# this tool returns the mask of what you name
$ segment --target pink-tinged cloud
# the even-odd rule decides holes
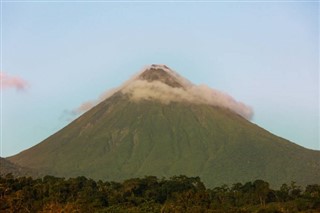
[[[1,89],[5,89],[14,88],[18,90],[24,90],[28,87],[28,83],[23,79],[17,76],[11,76],[3,72],[0,72],[1,88]]]

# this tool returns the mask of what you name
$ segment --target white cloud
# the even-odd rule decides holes
[[[186,88],[174,88],[169,86],[164,83],[157,81],[150,82],[143,80],[136,80],[121,90],[125,94],[129,94],[134,101],[138,101],[142,99],[148,100],[152,99],[154,100],[158,100],[165,104],[172,102],[187,102],[197,104],[205,104],[227,108],[236,113],[249,120],[253,117],[253,110],[248,106],[243,103],[237,101],[229,95],[220,91],[211,88],[206,85],[193,85]]]
[[[195,85],[164,65],[151,65],[136,74],[122,85],[120,87],[107,91],[100,96],[98,100],[86,102],[73,111],[76,113],[81,113],[87,111],[100,102],[110,97],[116,92],[121,91],[122,93],[130,95],[131,99],[135,101],[143,100],[158,100],[165,104],[169,104],[171,102],[187,102],[197,104],[207,104],[226,108],[236,113],[249,120],[252,118],[253,114],[252,108],[241,102],[236,101],[234,98],[227,94],[215,89],[213,89],[206,85]],[[179,82],[182,86],[181,88],[173,87],[159,81],[154,81],[150,82],[145,80],[141,80],[138,78],[140,74],[151,68],[156,68],[164,70]]]

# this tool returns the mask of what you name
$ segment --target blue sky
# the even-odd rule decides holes
[[[19,77],[27,82],[27,88],[23,90],[7,87],[2,89],[2,141],[1,156],[5,157],[15,154],[40,142],[66,125],[73,119],[68,113],[85,101],[97,99],[101,93],[119,85],[144,66],[153,63],[166,64],[173,69],[196,84],[206,84],[213,88],[226,92],[238,100],[250,105],[254,110],[253,122],[273,133],[308,148],[320,150],[319,137],[319,2],[199,2],[142,2],[138,3],[118,2],[102,2],[98,3],[82,2],[24,2],[2,1],[2,71],[8,75]]]

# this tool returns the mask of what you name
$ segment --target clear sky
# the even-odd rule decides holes
[[[44,1],[34,2],[9,0],[1,2],[2,32],[2,62],[1,66],[3,83],[1,93],[2,97],[1,132],[1,156],[5,157],[15,154],[40,142],[66,125],[74,118],[69,113],[83,102],[96,99],[105,91],[121,84],[146,65],[154,63],[167,65],[196,84],[206,84],[213,88],[226,92],[238,100],[250,105],[254,110],[253,122],[273,133],[308,148],[320,150],[319,133],[319,2],[201,2],[135,2],[57,2]]]

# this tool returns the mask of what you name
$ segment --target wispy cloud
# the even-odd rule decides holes
[[[24,90],[28,88],[29,84],[25,80],[20,77],[16,76],[11,76],[4,72],[0,72],[1,88],[2,89],[6,89],[15,88],[17,90]]]
[[[87,111],[89,110],[96,105],[106,99],[113,95],[113,94],[119,90],[119,88],[113,88],[115,89],[108,90],[102,94],[100,96],[97,100],[87,101],[81,104],[80,106],[75,109],[71,111],[71,114],[77,115]]]

